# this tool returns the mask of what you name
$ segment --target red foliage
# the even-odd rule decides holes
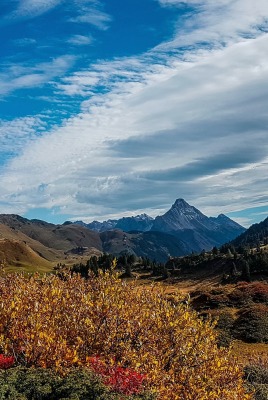
[[[11,357],[7,357],[2,354],[0,354],[0,369],[7,369],[11,367],[13,366],[11,365],[13,365],[15,361],[14,357],[10,356]]]
[[[89,359],[90,365],[94,372],[100,375],[104,380],[104,384],[110,387],[117,392],[127,395],[137,394],[141,392],[143,388],[143,384],[145,379],[145,375],[130,369],[117,366],[108,366],[101,361],[99,357],[92,357]]]
[[[256,281],[257,282],[249,283],[243,282],[239,283],[232,293],[229,296],[231,300],[237,302],[241,304],[249,303],[251,300],[251,302],[262,303],[268,303],[268,284],[264,282],[260,282]]]

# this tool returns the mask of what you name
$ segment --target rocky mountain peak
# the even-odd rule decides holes
[[[178,208],[177,207],[181,208],[182,207],[190,207],[190,205],[182,198],[178,198],[172,206],[174,209],[174,207]]]

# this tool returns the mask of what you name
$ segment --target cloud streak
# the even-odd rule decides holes
[[[175,34],[173,40],[160,45],[160,47],[171,48],[188,45],[187,46],[204,43],[212,45],[221,45],[225,43],[232,42],[242,37],[257,37],[261,30],[268,28],[267,23],[268,3],[264,0],[260,0],[257,2],[250,0],[220,0],[216,1],[210,0],[188,0],[184,1],[176,0],[158,0],[162,6],[174,6],[179,8],[183,6],[188,6],[191,17],[182,21],[179,19],[177,25]]]
[[[53,9],[57,6],[64,2],[64,0],[20,0],[19,3],[18,8],[12,13],[12,17],[15,18],[25,17],[29,18],[33,18],[41,15]]]
[[[108,30],[112,17],[105,12],[102,2],[98,0],[73,0],[70,2],[66,0],[18,0],[18,5],[14,11],[13,11],[5,17],[6,22],[18,19],[30,19],[35,18],[52,11],[61,5],[64,12],[64,16],[69,22],[78,23],[84,23],[89,24],[100,30]],[[70,9],[75,16],[68,18],[68,16]],[[81,37],[80,42],[81,44]]]
[[[27,66],[15,64],[11,64],[10,66],[0,73],[0,96],[4,97],[5,96],[17,90],[25,88],[31,88],[43,85],[48,84],[51,79],[58,77],[62,75],[74,64],[75,56],[65,55],[54,59],[49,62],[40,63],[33,66]]]
[[[75,35],[68,40],[68,42],[74,45],[76,45],[80,46],[92,44],[94,40],[91,36]]]

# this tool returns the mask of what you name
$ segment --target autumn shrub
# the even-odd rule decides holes
[[[233,339],[232,330],[235,319],[231,312],[230,313],[227,309],[218,315],[217,326],[218,331],[219,329],[218,338],[218,344],[219,346],[228,347],[231,343]]]
[[[15,360],[13,356],[6,356],[2,354],[0,354],[0,369],[7,369],[14,365]]]
[[[193,308],[198,311],[209,309],[211,310],[224,308],[230,305],[231,304],[230,299],[229,299],[227,294],[224,289],[221,290],[217,289],[219,290],[212,289],[214,290],[206,290],[193,292],[191,295],[192,299],[191,303]]]
[[[50,369],[36,368],[17,367],[0,373],[0,399],[15,400],[96,400],[153,400],[153,396],[149,394],[128,396],[123,396],[113,391],[103,383],[100,377],[89,370],[85,368],[77,368],[69,370],[67,374],[61,375]]]
[[[99,357],[90,357],[88,361],[91,369],[100,376],[102,377],[105,384],[116,392],[125,394],[127,395],[138,394],[142,391],[143,383],[147,377],[145,375],[134,371],[128,368],[123,368],[116,365],[109,366],[104,363]]]
[[[254,282],[252,283],[242,282],[230,293],[229,297],[231,301],[239,306],[249,305],[253,303],[264,303],[268,304],[268,284],[264,282]]]
[[[239,307],[247,305],[251,305],[252,301],[250,290],[250,283],[246,282],[241,282],[240,284],[236,286],[234,290],[229,294],[229,298],[233,304]]]
[[[254,364],[246,366],[245,369],[245,378],[250,385],[254,388],[255,392],[255,397],[253,397],[257,400],[267,400],[268,398],[268,364],[264,365],[261,363],[254,363]]]
[[[37,274],[31,277],[19,274],[2,277],[0,281],[1,290],[0,299],[0,345],[6,355],[13,354],[17,363],[30,367],[51,368],[64,376],[71,367],[88,367],[94,371],[91,360],[97,356],[107,371],[120,371],[123,385],[129,373],[137,378],[136,382],[139,393],[131,394],[133,396],[143,396],[146,391],[157,394],[160,400],[244,400],[252,397],[245,393],[242,376],[243,372],[231,356],[229,350],[217,347],[217,335],[211,320],[202,320],[181,301],[169,302],[158,287],[138,287],[136,283],[126,283],[113,274],[100,272],[99,277],[91,276],[86,280],[75,274],[71,276],[67,275],[62,279],[54,275],[41,276]],[[103,375],[106,384],[119,393],[122,400],[126,394],[118,382],[106,381]]]
[[[235,337],[244,341],[249,342],[268,342],[268,306],[263,304],[256,304],[252,306],[241,310],[237,319],[233,325],[232,332]]]
[[[251,296],[254,302],[266,303],[268,306],[268,284],[263,282],[255,282],[251,284]]]

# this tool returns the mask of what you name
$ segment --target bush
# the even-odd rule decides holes
[[[63,280],[54,275],[40,276],[7,275],[1,278],[0,315],[0,343],[6,354],[14,354],[17,362],[29,366],[55,369],[63,375],[72,366],[91,367],[91,358],[97,356],[108,368],[123,369],[123,376],[129,371],[147,376],[142,388],[158,394],[160,400],[190,400],[199,399],[236,400],[251,398],[244,393],[242,377],[243,373],[227,349],[217,347],[217,335],[210,320],[201,320],[197,314],[179,301],[172,303],[168,301],[158,287],[138,287],[136,283],[121,282],[115,274],[99,272],[99,277],[91,276],[86,280],[75,274],[65,276]],[[50,392],[50,388],[41,382],[42,391]],[[123,400],[124,393],[119,393]]]
[[[74,369],[70,370],[66,375],[62,376],[51,370],[40,368],[35,369],[23,367],[16,367],[4,372],[0,371],[0,400],[4,399],[11,400],[81,400],[124,400],[125,396],[114,393],[104,385],[99,377],[88,370],[84,368]],[[153,400],[153,396],[145,394],[144,395],[132,396],[127,397],[128,400]]]
[[[263,365],[250,365],[245,368],[245,376],[248,382],[253,383],[263,384],[267,384],[268,386],[268,367],[265,368]]]
[[[233,291],[229,296],[230,300],[240,306],[243,305],[249,305],[253,303],[265,303],[268,305],[268,283],[259,282],[249,283],[245,282],[241,282]]]
[[[255,392],[255,399],[258,400],[267,400],[268,398],[268,368],[263,365],[259,364],[253,364],[255,365],[250,365],[245,368],[245,378],[252,387],[254,388]]]
[[[14,365],[15,360],[13,356],[9,356],[9,357],[2,354],[0,354],[0,369],[7,369]]]
[[[255,392],[255,400],[267,400],[268,398],[268,385],[259,384],[255,384],[254,386]]]
[[[225,312],[220,313],[218,317],[217,329],[219,329],[218,342],[218,346],[228,347],[231,343],[233,339],[232,332],[233,325],[234,323],[234,319],[233,315],[229,312],[227,311],[223,311]]]
[[[233,335],[237,338],[247,342],[268,342],[268,306],[261,304],[255,305],[241,311],[239,315],[233,326],[232,331]]]

